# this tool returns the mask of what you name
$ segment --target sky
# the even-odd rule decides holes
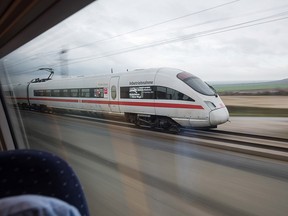
[[[1,59],[10,78],[11,82],[27,82],[36,77],[47,77],[48,73],[38,68],[53,68],[55,72],[54,79],[78,76],[92,76],[100,74],[105,74],[130,71],[137,69],[165,67],[177,68],[191,73],[207,81],[213,82],[224,81],[233,81],[278,80],[288,78],[288,0],[173,0],[147,0],[143,1],[131,0],[98,0],[65,20],[5,57]]]

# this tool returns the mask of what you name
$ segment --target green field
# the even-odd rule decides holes
[[[231,84],[214,84],[213,86],[220,95],[272,95],[288,95],[288,79],[283,79],[285,80],[273,81],[269,82],[249,83],[239,83],[235,84],[229,83]]]
[[[217,84],[213,85],[219,95],[225,98],[225,103],[228,109],[231,116],[254,116],[277,117],[288,117],[288,79],[283,80],[267,82],[252,83],[224,84]]]
[[[269,90],[278,89],[287,90],[288,88],[287,84],[261,84],[256,83],[254,84],[229,84],[217,85],[213,85],[213,86],[219,94],[220,93],[230,91],[240,91],[259,90]]]
[[[245,116],[264,117],[288,117],[288,109],[276,108],[268,108],[252,107],[234,106],[229,106],[228,104],[227,108],[229,112],[230,116]]]

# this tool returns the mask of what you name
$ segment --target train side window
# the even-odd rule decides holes
[[[167,88],[167,92],[166,99],[175,100],[176,100],[177,96],[177,91],[173,89],[169,88]]]
[[[44,95],[44,90],[39,90],[39,96],[44,96],[45,94]]]
[[[51,95],[51,90],[43,90],[43,96],[50,97]]]
[[[104,88],[94,88],[96,89],[92,89],[94,90],[93,95],[93,97],[100,98],[104,98]]]
[[[167,88],[166,87],[158,86],[157,85],[156,94],[156,99],[167,99]]]
[[[177,100],[191,101],[195,101],[195,100],[188,96],[180,92],[176,91],[177,95],[176,101]]]
[[[71,89],[70,92],[70,97],[78,97],[79,95],[79,90],[77,89]]]
[[[120,90],[120,96],[121,98],[138,99],[154,99],[154,94],[155,90],[154,86],[136,86],[132,87],[121,87]]]
[[[80,93],[81,91],[80,96],[81,97],[89,98],[90,96],[90,89],[86,88],[88,89],[80,89]]]
[[[60,91],[60,96],[63,97],[69,97],[70,93],[69,95],[69,90],[67,89],[63,89],[61,90]]]
[[[166,87],[158,86],[157,85],[156,98],[159,99],[176,100],[192,101],[196,101],[195,100],[188,96],[174,89]]]
[[[154,99],[154,95],[155,89],[154,91],[155,87],[153,86],[146,86],[144,87],[143,88],[143,99]]]
[[[195,100],[184,94],[183,97],[182,101],[183,100],[188,101],[195,101]]]
[[[43,96],[44,94],[43,95],[43,90],[34,90],[34,96]]]
[[[129,98],[129,87],[121,87],[120,90],[120,98]]]
[[[58,89],[53,89],[55,90],[51,90],[51,96],[54,97],[60,97],[60,90]]]
[[[113,100],[115,100],[117,96],[116,87],[114,84],[111,88],[111,96]]]

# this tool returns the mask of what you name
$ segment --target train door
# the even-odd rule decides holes
[[[119,91],[119,76],[114,76],[116,77],[111,77],[110,82],[109,90],[110,90],[109,99],[110,103],[109,101],[110,111],[113,112],[120,112],[119,103],[120,92]]]

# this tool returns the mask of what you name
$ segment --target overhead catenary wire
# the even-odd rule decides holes
[[[230,17],[232,16],[223,17],[216,19],[209,20],[202,22],[191,25],[186,26],[176,27],[172,29],[168,29],[170,30],[177,31],[175,32],[182,30],[196,27],[203,26],[203,25],[215,23],[225,21],[241,18],[245,18],[245,17],[258,14],[267,12],[273,10],[278,9],[282,9],[288,7],[288,5],[283,5],[280,7],[272,8],[264,10],[260,10],[243,14],[244,15],[236,16]],[[168,30],[161,30],[163,31],[158,31],[155,33],[159,34],[159,32],[166,31]],[[281,14],[280,12],[279,14]],[[273,14],[272,16],[274,16]]]
[[[114,51],[108,52],[105,54],[98,56],[90,57],[92,56],[79,58],[77,60],[71,61],[70,59],[69,65],[93,60],[122,54],[130,52],[144,49],[153,47],[182,41],[189,40],[206,36],[232,31],[239,29],[251,27],[264,24],[278,21],[283,20],[288,18],[288,16],[285,17],[283,17],[262,21],[263,20],[267,19],[268,17],[263,18],[249,21],[236,24],[224,27],[217,28],[200,32],[195,33],[182,36],[168,39],[154,42],[135,46],[129,47],[122,49]],[[61,66],[61,64],[56,64],[55,67]],[[269,18],[272,18],[276,16],[274,14],[273,16],[269,16]],[[288,12],[284,12],[286,13],[281,13],[282,15],[287,14],[288,14]]]
[[[281,17],[277,18],[274,18],[274,17],[286,15],[288,14],[288,10],[284,12],[265,17],[235,24],[223,27],[211,29],[209,30],[198,32],[191,34],[185,35],[164,40],[157,41],[150,43],[135,46],[129,47],[123,49],[112,51],[102,55],[98,56],[92,56],[79,58],[73,61],[69,60],[69,65],[74,64],[90,61],[94,60],[108,57],[122,54],[135,51],[153,47],[167,44],[172,43],[198,38],[207,36],[236,30],[255,26],[264,24],[283,20],[288,19],[288,16]],[[31,70],[26,70],[19,74],[25,74],[33,72],[32,68]],[[61,64],[54,64],[53,67],[60,67],[63,65]],[[273,18],[275,19],[270,19]]]
[[[96,43],[102,42],[120,37],[124,36],[125,35],[137,32],[148,29],[158,26],[168,23],[173,22],[177,20],[185,18],[196,15],[202,13],[212,10],[229,5],[237,2],[242,0],[235,0],[221,4],[208,8],[195,12],[194,12],[181,16],[170,19],[156,23],[143,27],[133,30],[123,33],[107,38],[89,43],[79,46],[71,48],[69,49],[71,50],[80,48],[92,45]]]
[[[119,37],[136,32],[156,26],[170,22],[187,17],[193,15],[194,15],[211,10],[231,4],[241,0],[236,0],[238,1],[233,1],[225,3],[208,8],[195,12],[187,14],[182,16],[167,20],[144,27],[127,32],[114,36],[105,39],[99,40],[86,44],[71,48],[69,48],[69,51],[80,48],[99,43],[106,41],[112,40],[113,39]],[[226,21],[229,19],[241,18],[243,16],[240,16],[236,17],[229,17],[217,19],[212,20],[188,26],[177,28],[178,29],[186,29],[211,23],[222,21]],[[256,11],[254,12],[248,13],[245,15],[251,15],[277,9],[282,9],[288,6],[288,5],[283,5],[275,8],[271,8],[263,10]],[[41,53],[35,54],[26,58],[27,59],[33,58],[33,56],[39,55],[43,55],[45,54],[45,56],[48,57],[51,55],[59,54],[60,51],[53,51],[46,53]],[[20,62],[13,63],[13,67],[14,66],[28,62],[28,61],[24,59]],[[87,58],[85,57],[81,57],[80,59]]]
[[[260,10],[253,12],[247,13],[243,15],[234,17],[229,17],[217,19],[215,19],[192,25],[181,27],[176,28],[173,30],[182,29],[186,29],[198,26],[198,27],[203,25],[217,22],[230,20],[232,19],[241,18],[245,18],[248,14],[248,16],[253,15],[260,13],[281,9],[282,9],[288,6],[288,5],[282,5],[282,6],[271,8],[266,9],[264,10]],[[50,55],[54,55],[59,53],[59,51],[56,52],[54,51],[50,52],[49,52],[44,56],[48,57]],[[16,63],[13,63],[13,66],[19,65],[25,63],[29,61],[25,60],[25,59],[20,62]],[[104,39],[103,38],[102,42],[106,41],[111,40],[114,38],[112,37]],[[36,55],[40,55],[40,53],[36,54],[35,54],[31,57],[32,56],[26,58],[32,58],[32,57]],[[128,32],[121,34],[123,36],[127,34],[131,34]],[[76,48],[85,47],[84,44],[83,46],[74,47],[76,50]],[[283,12],[272,16],[279,16],[279,14],[281,15]],[[78,58],[78,60],[81,59],[88,58],[86,57],[80,57],[82,58]],[[215,6],[212,8],[218,7],[221,5],[217,5],[219,6]],[[188,15],[188,14],[185,15],[181,17],[189,16]],[[207,10],[210,8],[202,10],[202,11]],[[193,13],[200,13],[200,11],[196,12]],[[176,17],[178,18],[173,18],[175,19],[179,18],[180,20],[180,17]],[[233,2],[229,2],[230,5]],[[44,55],[44,53],[41,53],[41,55]],[[138,31],[136,28],[135,32]],[[168,20],[164,21],[167,22],[168,22]],[[99,43],[101,42],[99,41],[98,41]],[[70,48],[69,51],[71,50]],[[71,60],[74,61],[76,60]]]
[[[254,26],[278,21],[283,20],[288,18],[286,15],[288,14],[288,10],[283,12],[279,13],[268,16],[239,23],[227,26],[211,29],[204,31],[194,33],[166,39],[143,44],[135,46],[128,47],[121,49],[109,51],[101,55],[95,56],[90,56],[78,58],[74,60],[69,60],[69,65],[93,60],[121,54],[139,50],[153,47],[181,41],[189,40],[210,35],[218,34],[235,30]],[[63,65],[61,63],[53,64],[53,67],[59,67]],[[28,73],[32,73],[32,70],[26,70],[20,74]]]
[[[224,3],[211,7],[194,12],[183,15],[159,22],[149,25],[136,29],[106,38],[98,40],[70,48],[69,51],[72,50],[90,46],[95,44],[100,43],[107,41],[124,36],[130,34],[148,29],[178,20],[186,18],[192,16],[202,13],[217,9],[237,2],[242,0],[235,0],[231,1]],[[45,54],[46,56],[49,55],[54,55],[59,53],[59,51],[50,51],[52,52],[42,53],[44,52],[34,54],[34,55],[28,57],[21,60],[21,62],[16,63],[12,64],[15,65],[20,64],[27,61],[25,60],[28,59],[41,55]],[[61,50],[61,48],[58,49]]]

